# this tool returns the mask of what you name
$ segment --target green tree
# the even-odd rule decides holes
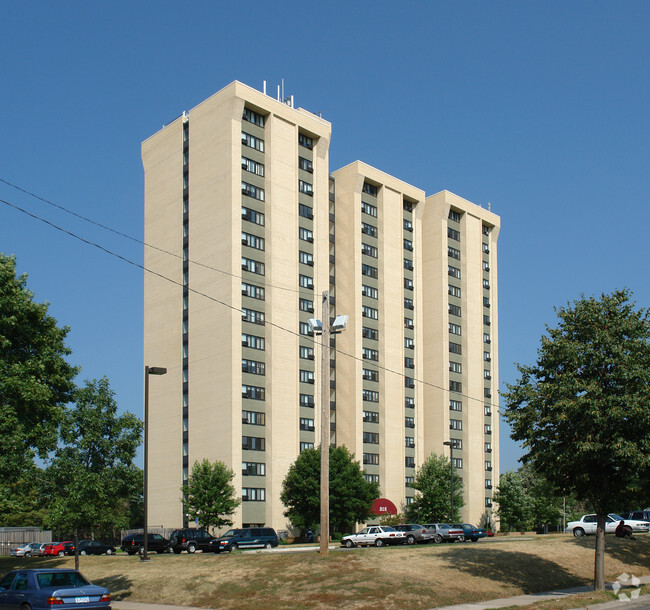
[[[330,447],[330,478],[329,493],[330,521],[332,532],[342,532],[369,518],[373,501],[379,496],[379,484],[366,481],[359,463],[345,446],[334,448]],[[281,500],[287,508],[284,514],[289,518],[293,525],[300,528],[304,531],[315,528],[320,522],[320,448],[303,450],[287,473],[282,485]]]
[[[221,461],[211,463],[208,459],[193,463],[191,474],[188,479],[187,487],[182,487],[183,499],[187,513],[193,519],[198,518],[199,526],[207,530],[212,527],[230,526],[233,522],[229,519],[241,502],[236,496],[236,491],[231,482],[234,477],[234,472]]]
[[[511,425],[513,439],[522,441],[526,452],[522,460],[555,484],[558,489],[564,488],[591,507],[598,516],[596,540],[594,581],[596,589],[604,589],[605,518],[612,507],[626,500],[647,478],[650,465],[650,323],[648,309],[636,309],[626,289],[596,298],[583,298],[555,311],[559,319],[556,328],[547,327],[540,346],[536,364],[528,366],[518,365],[520,379],[505,392],[505,416]]]
[[[417,470],[412,487],[418,491],[412,503],[407,506],[405,512],[409,521],[419,523],[446,522],[453,523],[458,521],[461,508],[464,506],[462,478],[456,475],[456,469],[454,469],[454,488],[453,492],[454,502],[454,514],[451,516],[451,462],[446,456],[431,454]]]
[[[65,412],[60,428],[61,444],[56,450],[46,471],[52,497],[46,521],[49,525],[60,530],[74,532],[76,539],[81,532],[106,532],[129,525],[129,500],[142,483],[141,472],[132,462],[140,444],[143,426],[141,421],[131,413],[117,414],[117,404],[107,378],[87,382],[85,386],[76,390],[74,395],[75,405]]]
[[[497,505],[495,512],[500,521],[501,529],[523,531],[531,527],[533,519],[533,501],[526,488],[523,477],[519,471],[508,470],[500,476],[499,486],[494,495],[494,501]]]
[[[71,398],[74,387],[73,379],[78,371],[64,359],[71,353],[64,341],[69,331],[67,327],[59,328],[55,319],[48,315],[48,303],[35,303],[33,293],[27,289],[27,275],[16,276],[15,258],[0,254],[0,475],[1,487],[17,482],[33,464],[35,455],[44,458],[56,447],[58,439],[58,425],[63,415],[65,405]],[[0,495],[7,495],[8,489],[0,490]]]

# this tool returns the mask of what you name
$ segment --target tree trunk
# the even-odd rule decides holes
[[[595,553],[594,578],[594,590],[604,590],[605,588],[604,566],[605,546],[605,527],[607,516],[606,514],[597,514],[597,521]]]

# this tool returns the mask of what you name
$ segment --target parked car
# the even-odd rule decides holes
[[[114,546],[102,543],[96,540],[82,540],[79,544],[79,555],[99,555],[104,554],[111,555],[115,554],[116,550]]]
[[[646,509],[644,510],[627,512],[623,513],[617,513],[627,522],[629,520],[645,521],[650,522],[650,509]]]
[[[474,527],[473,525],[466,523],[460,524],[452,524],[452,528],[458,528],[462,529],[464,533],[464,537],[465,541],[470,540],[473,542],[477,542],[480,538],[485,537],[488,535],[486,530],[481,528]]]
[[[72,569],[30,569],[28,570],[14,570],[3,577],[0,581],[0,608],[17,608],[33,610],[50,610],[54,604],[64,608],[82,607],[86,610],[105,608],[110,608],[110,592],[105,587],[94,585],[77,571]]]
[[[265,527],[260,528],[241,528],[228,530],[224,535],[210,541],[209,549],[216,553],[251,548],[263,548],[270,549],[279,545],[277,534],[273,528]]]
[[[389,526],[368,526],[357,533],[345,536],[341,540],[341,546],[349,548],[357,546],[368,546],[373,545],[379,547],[389,544],[404,544],[406,541],[406,533]]]
[[[121,544],[122,550],[130,555],[138,553],[141,554],[144,552],[144,534],[140,533],[141,534],[131,534],[123,538]],[[170,551],[170,541],[158,534],[153,534],[149,533],[147,539],[147,548],[148,552],[164,553]]]
[[[32,556],[36,556],[40,549],[42,543],[29,543],[16,546],[10,548],[10,555],[14,557],[23,557],[28,558]]]
[[[396,530],[404,532],[406,537],[406,544],[427,543],[431,541],[434,536],[434,532],[418,524],[401,524],[399,525],[393,526]]]
[[[46,544],[44,548],[44,556],[62,556],[74,554],[75,550],[74,542],[70,541],[63,542],[54,542]]]
[[[423,524],[424,527],[433,531],[433,542],[437,543],[444,542],[453,542],[458,541],[463,542],[465,539],[464,533],[462,528],[453,527],[444,523],[437,523],[435,524]]]
[[[581,537],[585,535],[595,534],[597,526],[597,515],[593,514],[583,515],[580,520],[567,523],[565,533],[572,533],[576,537]],[[607,516],[605,526],[605,533],[614,533],[618,524],[623,518],[622,516],[612,513]],[[650,523],[643,521],[625,519],[625,524],[630,526],[634,532],[648,532],[650,527]]]
[[[205,530],[192,528],[182,529],[174,530],[170,537],[170,546],[175,554],[179,554],[184,550],[191,554],[195,553],[197,550],[206,551],[211,551],[210,543],[215,537],[210,534]]]

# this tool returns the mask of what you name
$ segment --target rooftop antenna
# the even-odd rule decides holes
[[[263,94],[266,95],[267,93],[267,86],[266,80],[263,80]]]
[[[492,210],[491,209],[491,204],[492,203],[488,202],[488,211]]]

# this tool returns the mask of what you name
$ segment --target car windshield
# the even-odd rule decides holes
[[[383,531],[387,532],[396,531],[398,531],[394,528],[390,526],[381,526],[383,527]]]
[[[618,521],[623,520],[623,519],[624,518],[617,514],[609,514],[608,516],[614,520]]]
[[[49,587],[71,587],[84,586],[90,584],[79,572],[43,572],[37,574],[37,580],[40,588]]]
[[[238,535],[239,534],[241,530],[235,529],[231,529],[222,536],[224,538],[230,537],[234,537]]]

